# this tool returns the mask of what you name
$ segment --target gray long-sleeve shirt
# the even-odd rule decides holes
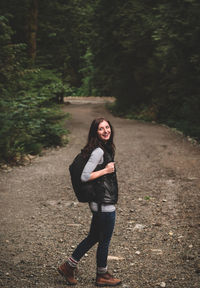
[[[100,147],[95,149],[94,149],[88,161],[85,166],[81,175],[81,181],[83,182],[87,182],[89,179],[92,172],[94,171],[98,164],[102,164],[104,160],[103,158],[104,152]]]
[[[81,175],[81,181],[86,182],[90,179],[90,176],[93,171],[94,171],[98,164],[102,164],[104,160],[104,150],[99,147],[95,149],[94,149],[90,157],[85,166]],[[103,204],[101,205],[102,209],[102,212],[111,212],[115,211],[115,205],[111,204]],[[95,202],[91,202],[90,205],[91,210],[96,212],[97,210],[98,212],[98,204]]]

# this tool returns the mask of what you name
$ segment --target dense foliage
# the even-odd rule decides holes
[[[128,0],[124,1],[116,0],[71,0],[67,1],[61,0],[40,1],[36,0],[21,0],[20,3],[13,0],[2,0],[0,4],[0,102],[0,143],[1,153],[0,158],[13,159],[17,154],[32,153],[38,153],[44,146],[61,144],[64,131],[58,123],[63,117],[54,102],[62,103],[65,95],[80,95],[115,96],[117,100],[113,110],[118,114],[139,119],[162,122],[174,127],[195,138],[200,140],[200,116],[199,112],[200,104],[200,52],[199,42],[200,26],[200,4],[198,0],[149,1],[141,0]]]
[[[0,95],[1,93],[0,103],[0,159],[7,161],[20,161],[25,153],[36,154],[40,153],[43,147],[55,146],[64,144],[66,131],[59,122],[66,117],[55,104],[55,99],[60,91],[60,79],[56,78],[55,74],[48,71],[37,69],[27,69],[26,57],[25,55],[26,45],[22,44],[12,44],[11,37],[13,33],[6,18],[2,16],[0,19],[1,40],[0,61]],[[62,89],[66,88],[62,84]]]
[[[198,113],[200,106],[200,75],[199,71],[200,63],[200,45],[198,40],[200,33],[200,19],[198,16],[200,12],[200,4],[198,0],[150,1],[139,0],[115,1],[108,1],[103,0],[96,1],[94,23],[95,39],[92,43],[95,72],[94,79],[94,85],[98,88],[100,95],[113,95],[117,97],[117,107],[114,108],[119,114],[146,120],[154,120],[166,123],[181,130],[187,135],[200,139],[200,114]]]

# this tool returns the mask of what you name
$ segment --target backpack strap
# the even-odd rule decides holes
[[[102,211],[102,204],[100,203],[98,203],[98,213],[101,213]]]
[[[102,204],[100,203],[98,203],[98,207],[97,216],[99,224],[99,229],[100,227],[99,232],[99,241],[103,240],[103,238],[104,234],[102,225],[100,217],[101,217],[102,209]]]

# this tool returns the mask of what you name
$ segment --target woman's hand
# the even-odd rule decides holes
[[[115,163],[113,162],[109,162],[111,163],[108,163],[104,169],[93,172],[92,172],[88,181],[90,181],[100,177],[106,174],[110,174],[114,172],[115,172]]]
[[[107,174],[113,173],[115,170],[115,163],[113,162],[111,162],[107,164],[105,168],[107,172]]]

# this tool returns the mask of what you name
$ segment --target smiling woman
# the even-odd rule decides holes
[[[81,258],[98,242],[96,261],[97,266],[96,285],[99,286],[116,286],[122,282],[118,279],[114,278],[107,270],[107,262],[109,246],[115,224],[116,209],[115,206],[118,200],[118,187],[115,167],[114,162],[115,146],[113,142],[113,136],[114,134],[112,126],[110,122],[103,118],[94,119],[91,124],[88,136],[88,142],[82,150],[83,157],[87,157],[88,160],[81,175],[81,181],[86,182],[95,180],[94,188],[96,193],[96,195],[93,201],[88,204],[92,213],[92,219],[89,233],[85,239],[79,244],[67,261],[58,268],[58,272],[63,276],[64,276],[68,283],[73,285],[77,284],[77,280],[75,278],[76,267]]]

